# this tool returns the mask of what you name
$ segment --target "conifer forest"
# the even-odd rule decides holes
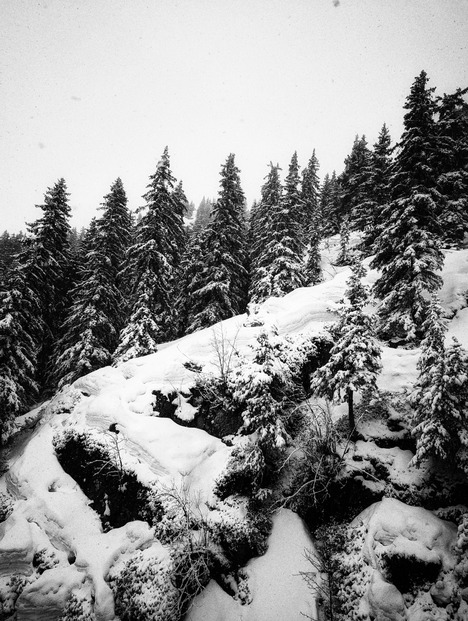
[[[357,134],[341,170],[323,170],[313,143],[308,161],[270,162],[256,200],[248,205],[235,153],[227,153],[219,168],[219,192],[195,205],[171,165],[170,144],[148,168],[148,182],[137,210],[129,210],[124,179],[116,177],[86,228],[71,227],[70,195],[65,178],[46,180],[38,217],[20,233],[5,231],[0,238],[0,620],[91,621],[296,621],[467,621],[468,612],[468,87],[440,94],[423,69],[414,79],[402,107],[402,136],[392,136],[384,122],[374,145]]]

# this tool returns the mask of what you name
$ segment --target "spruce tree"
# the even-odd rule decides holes
[[[328,237],[337,234],[340,230],[342,220],[341,205],[341,187],[340,182],[334,170],[332,176],[326,175],[323,182],[320,195],[320,210],[322,221],[322,233],[323,237]]]
[[[410,399],[415,411],[412,418],[413,432],[417,442],[414,461],[418,466],[427,457],[434,456],[468,470],[468,352],[462,349],[460,343],[455,339],[449,348],[445,347],[446,322],[442,318],[442,311],[438,299],[434,298],[431,302],[424,326],[425,337],[421,343],[421,352],[418,364],[419,375]]]
[[[209,224],[210,218],[213,208],[213,201],[204,197],[203,198],[196,211],[195,218],[193,226],[193,232],[198,234],[200,232]]]
[[[282,190],[279,174],[279,166],[271,166],[270,172],[262,189],[262,198],[258,210],[259,220],[264,226],[263,232],[264,240],[259,249],[254,249],[254,255],[252,259],[252,275],[251,296],[252,302],[260,302],[271,296],[282,296],[299,287],[304,286],[303,265],[303,246],[298,234],[297,215],[293,200],[296,175],[296,166],[293,159],[290,167],[287,183],[289,189],[286,193],[286,201],[282,195]]]
[[[176,277],[180,259],[180,250],[185,245],[185,236],[182,205],[174,195],[174,178],[171,171],[167,146],[153,176],[151,176],[148,191],[145,195],[145,212],[137,226],[135,242],[128,251],[124,276],[131,285],[130,298],[130,317],[126,327],[121,331],[119,345],[114,355],[116,361],[121,362],[130,358],[155,352],[158,344],[175,336],[177,329],[177,321],[174,317]]]
[[[356,136],[350,155],[345,160],[345,168],[343,172],[340,176],[341,198],[341,219],[348,219],[350,226],[353,230],[363,230],[371,223],[373,216],[369,201],[370,193],[371,155],[365,136],[360,137]]]
[[[234,154],[230,154],[221,171],[221,188],[219,197],[214,206],[206,232],[202,237],[203,268],[202,273],[197,279],[199,285],[195,290],[192,285],[191,306],[187,330],[191,332],[212,325],[217,322],[244,312],[247,300],[248,278],[246,263],[245,198],[240,184],[239,171],[235,164]]]
[[[370,254],[374,253],[374,244],[380,233],[385,228],[386,223],[383,217],[384,208],[388,203],[390,199],[390,183],[392,167],[391,150],[391,137],[385,124],[384,124],[376,142],[371,156],[371,160],[369,181],[370,195],[368,199],[368,204],[364,207],[370,217],[364,228],[364,237],[362,248]]]
[[[303,230],[305,233],[304,241],[307,249],[307,259],[305,269],[305,279],[307,284],[314,285],[321,281],[320,253],[321,227],[321,216],[319,206],[319,199],[320,187],[318,175],[319,164],[314,150],[307,166],[302,173],[302,182],[301,193],[304,215],[304,221]]]
[[[65,315],[66,309],[69,304],[69,295],[73,280],[69,241],[71,228],[69,223],[70,211],[65,180],[61,178],[53,187],[48,189],[45,195],[43,204],[38,206],[43,212],[42,217],[28,225],[29,236],[26,247],[20,259],[25,271],[28,285],[39,301],[42,332],[38,337],[40,347],[38,355],[38,382],[43,387],[48,380],[54,345],[60,335],[60,327]]]
[[[204,252],[206,231],[202,230],[191,234],[181,261],[177,291],[176,304],[177,332],[177,336],[182,336],[188,332],[189,325],[191,325],[194,319],[194,305],[193,301],[198,292],[202,289],[205,281],[206,273],[205,253]]]
[[[294,152],[290,162],[288,174],[285,180],[283,198],[283,208],[289,212],[296,222],[296,226],[295,237],[300,240],[302,247],[305,242],[307,222],[306,206],[303,199],[301,188],[301,177],[299,173],[300,169],[298,159],[297,152]]]
[[[446,243],[458,245],[462,242],[468,229],[468,103],[464,100],[468,89],[457,89],[455,93],[438,98],[437,103],[438,120],[437,125],[438,166],[437,188],[442,196],[439,219],[443,239]]]
[[[405,106],[408,111],[403,119],[405,129],[398,147],[391,184],[391,202],[382,210],[382,219],[385,224],[376,241],[376,255],[370,267],[381,269],[381,274],[374,286],[374,292],[382,301],[379,311],[379,333],[384,339],[400,342],[414,342],[422,336],[421,329],[427,309],[426,292],[432,293],[441,286],[442,281],[438,271],[442,268],[443,260],[437,233],[439,229],[437,222],[438,202],[440,196],[435,189],[435,133],[433,89],[427,88],[427,76],[424,71],[415,80]]]
[[[317,370],[311,382],[311,390],[316,394],[337,402],[347,402],[350,432],[355,434],[355,424],[353,402],[354,391],[375,390],[377,376],[381,369],[380,359],[381,351],[376,342],[372,317],[364,313],[364,307],[368,299],[368,289],[361,281],[365,274],[365,268],[357,261],[353,266],[351,276],[346,283],[348,287],[345,295],[348,304],[340,310],[340,318],[338,322],[332,329],[332,336],[335,343],[331,349],[329,361]]]
[[[271,335],[264,331],[258,335],[252,360],[244,361],[234,369],[229,379],[230,387],[235,401],[240,407],[244,421],[244,428],[247,433],[257,432],[260,445],[266,448],[280,448],[287,442],[288,436],[281,415],[285,409],[287,400],[286,395],[287,384],[291,381],[288,367],[282,362],[283,352],[282,342],[278,338],[277,330],[273,327]]]
[[[102,216],[94,222],[93,234],[88,241],[88,249],[83,267],[81,268],[79,282],[72,292],[72,304],[62,328],[63,335],[56,348],[56,359],[54,371],[55,380],[62,385],[68,383],[85,374],[110,363],[117,344],[119,332],[125,320],[125,302],[119,275],[131,237],[132,219],[127,207],[127,200],[122,182],[119,177],[112,186],[110,192],[104,199]]]
[[[39,338],[43,331],[40,303],[33,290],[29,287],[25,273],[22,266],[16,266],[8,274],[6,284],[6,290],[0,292],[0,445],[10,429],[15,417],[25,412],[34,402],[37,397],[39,387],[36,380],[37,372],[37,359]]]

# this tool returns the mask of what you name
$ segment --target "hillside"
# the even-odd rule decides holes
[[[342,299],[351,269],[334,267],[338,237],[330,239],[322,268],[327,279],[319,285],[298,289],[282,298],[271,298],[250,312],[161,346],[157,353],[85,375],[18,421],[18,430],[7,446],[1,486],[4,521],[0,523],[0,619],[37,620],[177,620],[181,609],[190,621],[299,621],[305,614],[314,618],[326,588],[320,584],[311,590],[299,572],[317,573],[324,566],[305,559],[304,549],[320,551],[320,529],[337,520],[352,527],[339,526],[333,563],[340,563],[338,597],[348,600],[348,618],[419,621],[468,618],[467,512],[466,477],[428,465],[418,469],[410,463],[414,449],[405,418],[408,413],[407,395],[417,376],[418,349],[382,347],[382,371],[378,379],[380,401],[357,406],[357,440],[351,442],[344,431],[345,405],[331,405],[331,421],[342,431],[336,443],[341,473],[321,520],[313,506],[286,502],[295,495],[294,481],[299,434],[289,447],[284,469],[242,493],[219,492],[220,482],[250,438],[235,434],[226,419],[224,439],[208,433],[193,395],[199,376],[215,376],[250,359],[260,333],[276,328],[278,339],[288,339],[292,352],[334,320],[333,307]],[[468,250],[447,250],[440,297],[449,325],[448,337],[455,336],[468,350]],[[365,281],[372,285],[378,274],[369,270]],[[272,514],[272,526],[261,511]],[[309,533],[318,527],[318,541]],[[312,409],[317,401],[307,399]]]

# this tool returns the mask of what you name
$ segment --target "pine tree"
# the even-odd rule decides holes
[[[297,152],[294,152],[290,162],[288,174],[285,180],[283,198],[282,204],[284,209],[290,214],[291,218],[295,220],[295,237],[300,240],[301,246],[304,246],[307,227],[307,221],[306,206],[303,199],[301,188],[301,178],[299,172],[300,168],[299,166]]]
[[[7,274],[14,265],[17,257],[22,250],[24,243],[24,237],[23,233],[15,234],[9,234],[8,231],[5,231],[0,237],[0,288],[4,288],[4,284],[7,278]]]
[[[196,232],[192,232],[181,261],[178,284],[176,302],[177,336],[182,336],[187,333],[189,325],[193,322],[194,316],[194,306],[193,301],[197,293],[202,289],[206,274],[206,269],[205,256],[204,252],[206,231],[202,230]]]
[[[286,444],[288,437],[281,415],[285,407],[285,387],[290,379],[287,366],[281,363],[282,351],[282,344],[278,338],[277,330],[273,327],[271,335],[264,331],[258,335],[252,361],[244,361],[235,368],[229,380],[234,399],[241,407],[245,430],[249,433],[257,431],[260,444],[267,447],[280,448]]]
[[[340,230],[340,251],[338,256],[336,260],[336,265],[349,265],[351,261],[351,255],[349,246],[350,244],[350,228],[348,218],[344,218],[341,223]]]
[[[283,201],[281,184],[279,176],[279,166],[271,166],[271,170],[262,189],[262,199],[257,211],[260,223],[264,224],[263,236],[265,241],[258,249],[254,248],[254,254],[252,258],[252,275],[251,296],[252,302],[260,302],[271,296],[282,296],[299,287],[304,286],[303,267],[303,248],[297,229],[297,213],[292,207],[292,200]],[[292,191],[296,174],[294,162],[292,162],[288,176],[290,185],[289,196],[292,196]]]
[[[320,195],[320,210],[322,221],[322,233],[323,237],[328,237],[336,234],[339,232],[342,220],[341,205],[341,188],[340,181],[336,175],[334,170],[331,177],[327,174],[324,179]]]
[[[204,197],[203,198],[196,211],[195,220],[193,226],[193,232],[198,234],[202,230],[209,224],[211,214],[213,207],[213,201]]]
[[[210,221],[202,238],[203,269],[197,280],[199,285],[195,290],[192,284],[191,308],[187,330],[191,332],[211,325],[222,320],[244,312],[247,300],[248,276],[246,268],[246,253],[245,200],[240,184],[239,171],[235,164],[234,155],[230,154],[221,172],[221,188],[218,201],[214,205]]]
[[[60,329],[69,301],[69,294],[73,281],[72,267],[69,242],[71,229],[69,224],[70,210],[65,180],[61,178],[53,187],[48,189],[44,198],[44,204],[38,206],[43,212],[42,217],[28,226],[29,235],[26,248],[19,260],[24,268],[29,287],[39,300],[41,324],[43,328],[42,334],[37,337],[40,348],[38,359],[38,380],[40,385],[44,386],[49,375],[51,359],[54,345],[60,334]]]
[[[305,268],[305,273],[306,283],[310,285],[314,285],[321,281],[320,251],[321,229],[321,216],[319,207],[319,193],[320,193],[318,173],[319,164],[314,150],[312,156],[302,174],[302,180],[301,195],[304,213],[304,221],[303,230],[305,231],[304,242],[307,248],[307,260]]]
[[[414,409],[413,420],[413,434],[417,440],[416,453],[413,461],[418,465],[427,457],[434,456],[450,462],[464,469],[468,469],[468,352],[464,351],[458,341],[454,338],[452,346],[446,349],[445,345],[446,323],[442,318],[442,310],[437,298],[432,299],[424,326],[425,337],[421,343],[421,353],[418,363],[419,375],[410,399]]]
[[[363,230],[371,223],[373,216],[369,203],[370,193],[371,153],[368,148],[365,136],[360,137],[356,136],[351,153],[345,160],[345,168],[343,172],[340,176],[341,198],[341,219],[348,219],[350,226],[353,230]]]
[[[370,195],[365,209],[371,216],[366,224],[364,229],[365,235],[362,246],[362,248],[372,254],[374,251],[374,244],[381,231],[385,228],[386,223],[383,217],[383,210],[390,200],[390,182],[392,166],[391,151],[391,137],[385,124],[384,124],[376,142],[372,153],[369,179]]]
[[[421,337],[421,329],[427,309],[426,292],[433,293],[442,283],[439,272],[444,261],[437,235],[438,227],[437,218],[439,194],[435,190],[435,126],[433,118],[434,108],[432,89],[427,88],[427,76],[423,71],[413,85],[405,106],[408,111],[404,118],[405,131],[400,142],[391,183],[391,202],[382,210],[382,219],[385,224],[376,241],[376,255],[370,267],[381,269],[381,275],[374,285],[374,293],[383,301],[379,310],[379,333],[384,338],[401,342],[413,342]]]
[[[88,241],[88,250],[84,264],[80,271],[80,279],[72,294],[72,305],[62,327],[63,336],[57,344],[54,374],[56,382],[60,382],[60,386],[71,382],[79,377],[96,369],[111,363],[113,350],[117,347],[118,336],[125,319],[125,303],[119,275],[131,237],[132,219],[127,207],[127,200],[122,182],[119,177],[112,186],[110,192],[104,199],[102,216],[94,222],[93,235]]]
[[[32,405],[38,394],[38,385],[36,381],[37,369],[38,340],[43,331],[41,320],[40,304],[35,294],[28,286],[26,276],[21,266],[17,266],[8,273],[6,291],[0,291],[0,446],[13,421],[16,416],[25,412]]]
[[[316,394],[337,402],[347,401],[348,405],[349,426],[351,433],[355,434],[355,425],[353,403],[353,396],[355,391],[370,390],[376,390],[376,378],[381,369],[380,359],[381,351],[375,340],[373,321],[363,310],[368,298],[368,288],[362,284],[361,280],[365,274],[365,270],[361,264],[357,262],[353,265],[351,277],[347,281],[348,288],[345,295],[349,304],[340,310],[340,319],[332,330],[332,334],[335,343],[331,350],[329,361],[323,366],[319,368],[312,380],[311,389]]]
[[[457,89],[455,93],[438,98],[437,144],[438,148],[438,167],[437,188],[443,197],[439,215],[439,221],[444,241],[450,244],[461,244],[468,229],[468,105],[464,97],[468,93],[468,89]]]
[[[127,282],[131,282],[130,301],[131,310],[129,322],[121,332],[119,345],[113,357],[118,362],[155,352],[158,344],[175,336],[177,329],[177,321],[173,316],[176,296],[175,281],[180,259],[180,250],[185,245],[185,233],[183,223],[183,212],[181,204],[174,196],[174,178],[171,172],[167,146],[154,174],[150,178],[150,184],[144,198],[146,202],[146,211],[137,226],[136,241],[129,249],[124,274]]]

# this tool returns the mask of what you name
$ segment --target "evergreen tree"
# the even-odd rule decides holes
[[[392,166],[391,153],[391,137],[385,124],[384,124],[376,142],[372,153],[369,179],[370,195],[365,209],[370,217],[364,228],[365,235],[362,246],[366,250],[373,254],[375,241],[382,230],[386,225],[383,215],[384,206],[387,205],[390,199],[390,183]]]
[[[176,301],[177,335],[182,336],[187,333],[189,325],[193,322],[194,316],[194,306],[193,301],[198,292],[202,289],[206,273],[205,253],[204,252],[206,231],[201,230],[192,233],[181,261],[178,289]]]
[[[340,176],[341,196],[341,220],[347,218],[352,229],[357,230],[363,230],[372,222],[373,216],[369,201],[370,195],[371,153],[368,148],[365,136],[360,137],[356,136],[351,153],[345,160],[345,168],[343,172]]]
[[[349,246],[350,244],[350,231],[349,222],[347,218],[342,220],[340,231],[340,251],[336,261],[336,265],[349,265],[351,261],[351,255]]]
[[[126,251],[130,241],[132,222],[131,216],[127,208],[127,200],[122,182],[119,177],[112,186],[109,194],[105,196],[102,215],[93,225],[93,235],[88,241],[88,250],[84,265],[81,270],[79,283],[72,292],[72,305],[62,328],[63,335],[56,348],[55,380],[62,385],[69,383],[83,375],[110,363],[112,354],[116,347],[119,333],[125,318],[125,305],[118,276],[123,264]]]
[[[464,351],[457,340],[453,339],[453,345],[446,350],[445,344],[446,322],[441,318],[442,310],[438,301],[435,297],[431,303],[424,326],[425,337],[421,343],[421,353],[418,363],[419,375],[410,399],[414,408],[413,423],[413,434],[417,440],[416,453],[413,461],[418,465],[426,458],[431,455],[450,462],[467,470],[468,464],[468,352]]]
[[[438,98],[438,104],[437,109],[439,118],[437,124],[438,166],[437,188],[443,197],[439,216],[439,221],[444,241],[450,244],[459,244],[463,241],[465,233],[468,229],[468,103],[464,100],[468,89],[458,89],[455,93]]]
[[[421,337],[421,329],[427,308],[425,292],[435,292],[442,282],[438,272],[442,268],[443,258],[437,235],[438,193],[434,190],[435,178],[435,126],[433,118],[434,108],[432,89],[427,88],[427,76],[423,71],[413,85],[405,106],[408,111],[404,118],[405,131],[400,142],[391,183],[391,202],[382,210],[382,218],[385,224],[376,241],[376,255],[370,267],[381,269],[381,275],[374,285],[375,294],[383,301],[379,310],[379,331],[382,337],[391,340],[413,342]]]
[[[19,260],[24,268],[29,287],[34,293],[40,302],[40,317],[43,330],[38,339],[40,346],[38,357],[38,380],[40,385],[44,386],[50,371],[49,367],[55,343],[60,336],[60,329],[69,301],[69,294],[73,281],[72,267],[69,242],[71,229],[69,224],[70,210],[65,180],[62,178],[45,193],[44,204],[38,206],[43,212],[42,217],[28,226],[29,236],[26,248]]]
[[[0,288],[4,288],[3,284],[6,280],[8,271],[14,266],[17,257],[23,249],[24,241],[24,237],[23,233],[15,234],[9,234],[6,230],[0,237]]]
[[[240,184],[239,171],[235,164],[234,155],[230,154],[221,172],[221,188],[218,201],[214,205],[210,221],[204,234],[202,250],[204,266],[195,290],[192,284],[191,310],[189,314],[189,324],[187,330],[191,332],[212,325],[217,322],[245,311],[248,283],[247,278],[246,257],[245,198]]]
[[[174,195],[174,178],[171,172],[167,146],[153,176],[151,176],[148,191],[145,195],[146,210],[137,227],[135,244],[129,248],[124,275],[132,285],[130,293],[131,314],[128,324],[121,332],[119,345],[114,355],[116,361],[121,362],[130,358],[156,352],[158,343],[169,339],[177,333],[177,320],[173,317],[176,294],[174,288],[180,257],[180,249],[184,247],[185,237],[183,222],[183,210],[181,204]]]
[[[8,273],[6,291],[0,291],[0,446],[4,437],[9,431],[11,424],[16,416],[22,414],[32,405],[38,394],[38,385],[36,381],[37,367],[38,338],[42,331],[40,305],[35,293],[29,288],[24,271],[21,266],[17,266]]]
[[[364,308],[368,298],[368,288],[362,284],[361,280],[365,274],[365,270],[361,264],[357,262],[353,265],[351,276],[347,282],[348,288],[345,295],[348,301],[347,305],[340,310],[340,319],[331,332],[335,343],[331,350],[329,361],[323,366],[319,368],[312,380],[311,389],[316,394],[338,402],[348,402],[349,427],[353,435],[355,431],[355,425],[353,403],[353,396],[355,391],[376,390],[376,378],[381,369],[380,359],[381,351],[375,340],[372,316],[365,315]]]
[[[263,235],[265,240],[261,248],[255,249],[252,259],[252,275],[251,298],[253,302],[260,302],[271,296],[282,296],[297,288],[304,285],[302,254],[303,248],[297,229],[297,212],[292,208],[293,203],[291,199],[284,201],[282,195],[282,190],[279,175],[279,166],[271,166],[271,170],[262,189],[262,199],[258,211],[259,220],[264,226]],[[291,197],[296,174],[294,161],[292,161],[288,177],[288,182],[290,189],[286,195]]]
[[[322,233],[323,237],[328,237],[337,234],[340,229],[342,219],[341,206],[341,189],[340,182],[334,170],[332,176],[326,175],[322,187],[320,197],[320,212],[322,220]]]
[[[428,88],[427,84],[429,80],[426,73],[423,71],[416,77],[406,101],[404,107],[408,112],[404,115],[404,130],[400,142],[396,145],[397,153],[395,164],[395,169],[391,182],[391,199],[406,198],[411,193],[431,194],[433,199],[439,195],[432,191],[436,183],[435,171],[437,166],[437,129],[435,119],[436,105],[433,94],[435,88]],[[434,221],[433,226],[438,227]]]
[[[193,232],[198,234],[202,230],[209,224],[211,214],[213,207],[213,201],[204,197],[203,198],[196,211],[195,220],[193,226]]]
[[[306,234],[307,221],[306,216],[306,206],[303,199],[301,188],[301,178],[299,172],[300,169],[298,161],[297,152],[294,152],[290,162],[288,174],[285,180],[283,199],[283,209],[287,210],[296,223],[295,237],[300,240],[303,247]]]
[[[302,180],[301,195],[304,213],[304,222],[303,229],[305,233],[304,241],[307,248],[307,259],[305,269],[306,284],[314,285],[321,281],[320,251],[321,229],[321,216],[319,208],[319,193],[320,193],[318,173],[319,164],[314,150],[312,156],[302,174]]]

